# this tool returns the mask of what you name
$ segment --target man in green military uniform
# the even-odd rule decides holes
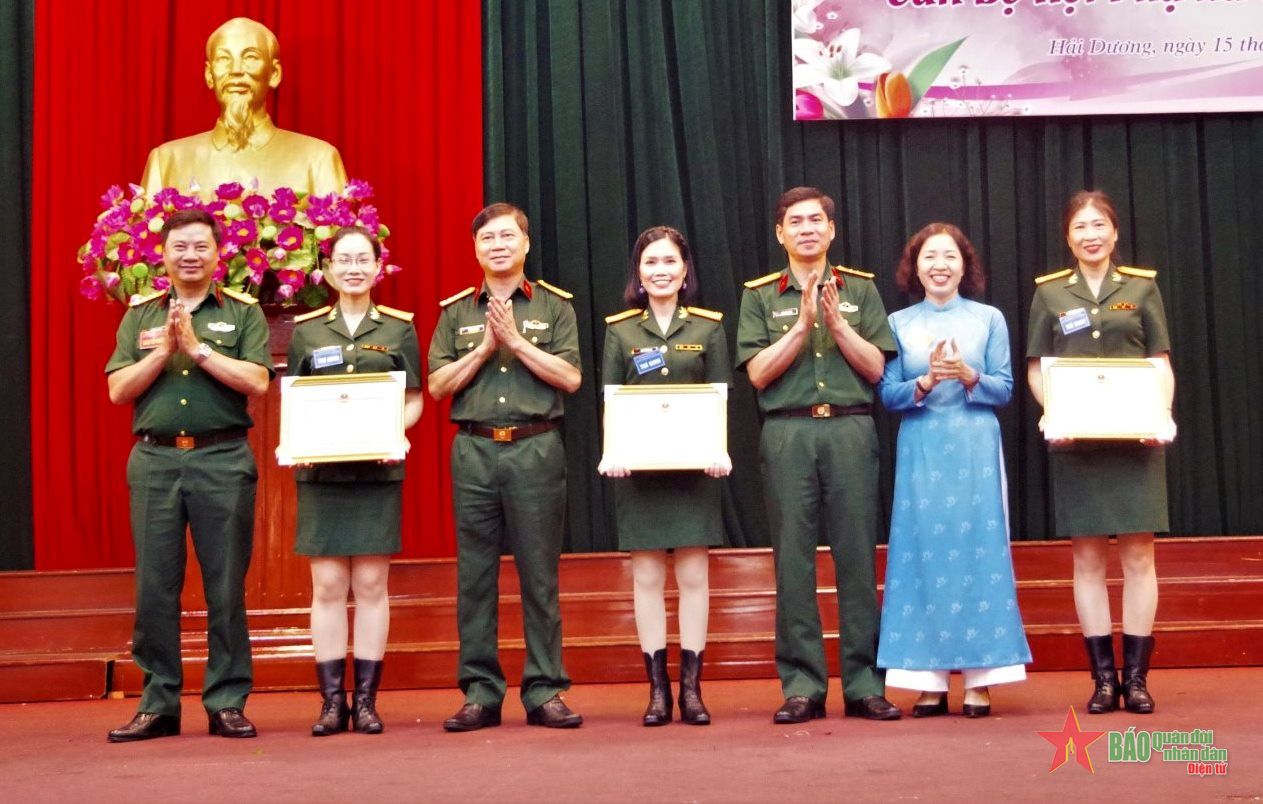
[[[272,375],[265,319],[252,297],[213,287],[212,273],[219,260],[220,229],[213,217],[199,209],[173,213],[162,228],[163,262],[171,289],[134,301],[118,327],[116,348],[107,365],[109,397],[116,404],[134,403],[133,430],[138,439],[127,466],[136,566],[137,595],[132,655],[144,674],[144,689],[137,713],[130,723],[108,734],[113,743],[179,734],[182,673],[180,650],[180,597],[186,565],[185,532],[190,529],[203,577],[208,610],[208,658],[202,695],[211,733],[227,737],[254,737],[255,728],[242,712],[252,685],[250,646],[245,616],[244,581],[252,550],[256,467],[246,436],[252,422],[246,410],[247,396],[265,394]]]
[[[451,419],[460,427],[452,446],[451,461],[458,553],[459,684],[466,697],[464,706],[443,724],[448,731],[469,731],[499,724],[506,683],[497,655],[498,570],[502,544],[508,540],[520,579],[526,650],[520,695],[530,724],[559,728],[578,727],[583,718],[569,709],[558,694],[571,684],[562,665],[558,575],[566,498],[564,445],[557,427],[563,412],[563,395],[578,390],[581,380],[576,322],[569,294],[542,282],[530,283],[523,274],[529,246],[528,221],[519,208],[498,202],[480,211],[472,223],[475,251],[484,273],[484,282],[445,300],[429,349],[428,391],[437,401],[452,396]]]
[[[869,273],[828,266],[828,249],[835,236],[834,203],[819,188],[797,187],[784,193],[777,204],[776,236],[788,254],[788,268],[746,283],[737,333],[737,367],[749,375],[766,418],[761,438],[761,458],[777,578],[776,661],[786,701],[774,716],[775,723],[797,723],[824,716],[828,678],[816,592],[816,549],[822,525],[834,560],[839,606],[841,666],[846,715],[880,720],[897,719],[902,712],[884,698],[884,676],[875,666],[878,632],[874,555],[879,524],[877,435],[871,417],[872,385],[882,377],[886,356],[896,351],[884,307]]]

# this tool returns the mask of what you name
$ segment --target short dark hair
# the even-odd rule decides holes
[[[775,225],[781,225],[789,208],[794,205],[804,201],[819,200],[828,221],[834,221],[836,208],[833,199],[817,187],[807,186],[798,186],[785,191],[778,200],[775,212]]]
[[[328,248],[329,254],[331,257],[338,243],[346,237],[354,235],[363,235],[370,243],[376,259],[380,259],[382,248],[380,241],[368,230],[362,226],[354,225],[340,227],[332,236],[329,241]]]
[[[1077,213],[1087,206],[1091,206],[1099,210],[1111,223],[1116,231],[1119,227],[1119,218],[1113,202],[1109,195],[1099,190],[1084,190],[1076,193],[1069,199],[1063,211],[1061,224],[1063,237],[1068,235],[1071,221]]]
[[[496,202],[485,207],[474,216],[471,226],[471,234],[476,235],[478,231],[490,221],[496,218],[508,215],[513,216],[524,236],[529,237],[529,223],[526,215],[520,208],[512,204],[504,202]]]
[[[222,244],[223,236],[223,229],[219,222],[206,210],[197,208],[190,208],[174,212],[164,221],[160,234],[161,243],[165,246],[171,232],[196,224],[204,224],[210,227],[216,247]]]
[[[986,274],[971,242],[957,226],[947,223],[935,222],[926,226],[912,236],[904,248],[895,276],[896,285],[915,301],[925,297],[925,290],[918,277],[917,260],[921,251],[928,239],[939,234],[945,234],[952,238],[961,254],[963,266],[963,273],[959,289],[961,294],[970,297],[978,296],[985,290]]]
[[[644,307],[646,298],[645,292],[641,284],[639,266],[644,251],[651,243],[667,238],[678,248],[685,267],[684,281],[679,293],[679,304],[686,306],[693,304],[699,293],[699,282],[688,244],[682,233],[676,229],[668,226],[656,226],[645,230],[638,237],[633,247],[628,269],[628,279],[624,294],[624,300],[629,307]]]

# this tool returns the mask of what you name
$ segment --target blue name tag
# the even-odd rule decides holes
[[[341,365],[344,361],[341,347],[335,345],[318,348],[312,352],[312,366],[315,370],[327,367]]]
[[[1089,327],[1091,323],[1087,312],[1085,308],[1080,307],[1069,311],[1063,312],[1059,317],[1060,326],[1064,335],[1068,335],[1083,329]]]
[[[635,355],[633,361],[639,375],[643,375],[650,372],[664,367],[666,362],[664,357],[661,352],[654,351]]]

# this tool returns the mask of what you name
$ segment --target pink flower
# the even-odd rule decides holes
[[[236,256],[240,251],[240,244],[226,239],[220,250],[220,258],[230,259]]]
[[[267,255],[263,250],[256,247],[248,250],[245,255],[246,264],[250,268],[252,272],[257,272],[261,278],[262,272],[268,268],[268,259]]]
[[[287,224],[293,221],[296,217],[297,211],[292,204],[283,204],[278,201],[270,205],[268,213],[273,220],[279,224]]]
[[[272,264],[277,265],[284,263],[288,257],[288,253],[284,248],[277,247],[268,252],[268,255]]]
[[[273,193],[273,198],[276,203],[282,206],[292,207],[297,205],[297,196],[293,189],[288,187],[280,187]]]
[[[262,217],[267,213],[268,207],[268,202],[262,195],[254,194],[245,198],[241,203],[242,208],[249,217],[257,219]]]
[[[250,273],[250,282],[255,285],[259,285],[263,282],[264,274],[262,270],[255,270]]]
[[[121,276],[115,272],[107,272],[103,274],[102,280],[104,285],[107,289],[112,289],[120,284],[121,280]]]
[[[246,219],[232,222],[225,227],[225,237],[227,241],[238,245],[252,243],[258,238],[258,225],[254,220]]]
[[[794,120],[818,120],[824,118],[824,112],[822,104],[818,97],[804,90],[797,90],[795,94]]]
[[[240,199],[244,192],[244,189],[240,183],[234,182],[219,185],[215,190],[215,194],[217,198],[227,201]]]
[[[287,284],[281,284],[276,291],[276,295],[283,300],[287,300],[293,297],[295,293],[295,288]]]
[[[133,240],[128,240],[119,244],[118,251],[118,258],[121,265],[128,266],[132,266],[142,261],[142,256],[141,251]]]
[[[180,197],[180,193],[174,188],[169,187],[161,190],[154,195],[152,200],[156,207],[170,207],[175,208],[175,200]]]
[[[318,286],[322,284],[323,280],[323,271],[320,269],[314,269],[310,275],[311,284]]]
[[[165,276],[155,276],[152,281],[152,285],[155,290],[167,290],[170,286],[170,280]]]
[[[307,216],[316,225],[331,225],[336,222],[335,195],[330,194],[323,196],[312,196],[308,198]]]
[[[280,231],[275,240],[276,245],[289,251],[296,250],[301,247],[303,239],[303,234],[300,227],[291,225]]]
[[[94,275],[83,276],[80,282],[80,293],[85,297],[91,300],[98,300],[102,298],[104,294],[104,287],[100,280]]]
[[[306,277],[302,271],[294,269],[284,269],[277,272],[277,276],[280,283],[285,286],[301,287],[305,282]]]
[[[228,269],[228,265],[222,260],[220,260],[215,270],[212,274],[212,280],[215,282],[222,282],[227,277]]]
[[[143,261],[147,263],[157,263],[161,261],[162,246],[162,242],[159,234],[149,231],[147,227],[135,241],[142,254]]]
[[[365,204],[360,208],[358,218],[358,223],[375,235],[377,234],[380,222],[379,219],[378,210],[373,205]]]
[[[345,194],[346,198],[354,200],[361,200],[369,198],[373,196],[373,188],[365,181],[357,179],[350,179],[346,187]]]
[[[124,194],[121,188],[117,185],[113,185],[99,198],[103,209],[107,209],[114,206],[124,199]]]

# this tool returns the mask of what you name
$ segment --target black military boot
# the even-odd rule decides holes
[[[1150,665],[1150,661],[1155,639],[1151,636],[1140,637],[1124,633],[1122,637],[1123,642],[1124,662],[1122,685],[1125,707],[1127,711],[1139,714],[1151,714],[1154,710],[1155,704],[1147,689],[1147,675]]]
[[[1088,713],[1093,714],[1109,713],[1118,709],[1121,692],[1121,686],[1116,669],[1111,635],[1084,638],[1096,690],[1088,702]]]

